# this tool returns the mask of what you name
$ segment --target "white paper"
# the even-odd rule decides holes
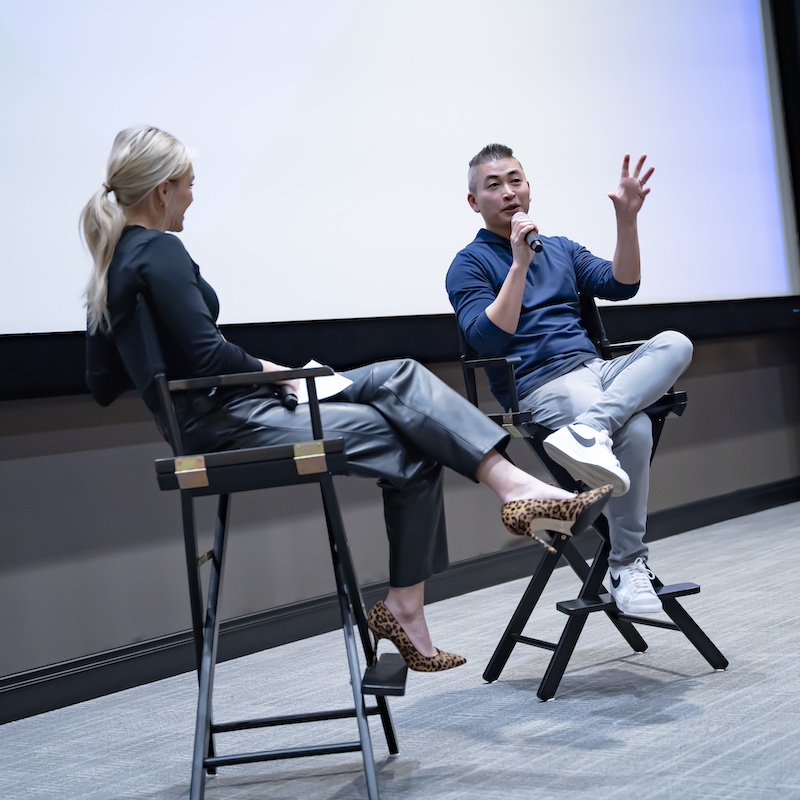
[[[314,378],[317,395],[319,399],[323,399],[336,395],[352,383],[352,381],[339,373],[334,373],[333,375]],[[306,380],[302,378],[297,393],[298,404],[308,403],[308,394]],[[325,366],[312,359],[303,368],[307,369]]]

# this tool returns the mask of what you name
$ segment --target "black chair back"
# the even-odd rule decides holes
[[[606,359],[612,358],[611,345],[607,337],[604,325],[594,297],[590,294],[579,293],[581,320],[601,358]]]
[[[143,295],[139,293],[133,315],[125,322],[115,328],[113,337],[123,365],[136,389],[151,412],[157,414],[161,412],[161,403],[156,383],[156,375],[165,375],[166,369],[157,335],[155,323],[148,305]]]

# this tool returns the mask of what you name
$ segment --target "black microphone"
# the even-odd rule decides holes
[[[526,240],[532,250],[536,253],[542,252],[543,248],[541,241],[536,231],[530,231],[526,236]],[[522,211],[517,211],[512,217],[512,221],[522,218],[522,219],[529,220],[528,216]]]
[[[296,394],[290,391],[286,391],[283,385],[277,385],[275,388],[275,394],[285,408],[291,411],[295,410],[298,405],[298,398]]]
[[[297,396],[293,393],[287,393],[285,394],[281,392],[281,402],[285,408],[292,411],[295,410],[298,405],[298,400]]]

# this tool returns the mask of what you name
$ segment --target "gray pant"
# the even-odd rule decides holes
[[[480,462],[491,449],[503,445],[508,438],[501,428],[422,366],[411,360],[390,360],[343,372],[353,383],[342,392],[320,403],[324,436],[343,438],[351,475],[376,478],[383,492],[385,518],[390,547],[390,584],[395,587],[411,586],[448,567],[448,559],[442,485],[442,465],[473,480]],[[188,447],[196,452],[291,443],[311,438],[310,414],[307,404],[288,411],[273,395],[269,388],[224,394],[213,408],[197,412],[198,403],[187,402],[177,408]]]
[[[596,358],[528,393],[520,401],[521,410],[530,411],[535,422],[553,429],[575,422],[608,431],[613,441],[613,451],[631,480],[631,488],[625,495],[611,498],[606,508],[611,540],[610,565],[616,569],[648,555],[648,548],[643,542],[646,528],[650,454],[652,449],[652,424],[642,410],[660,398],[686,369],[691,361],[692,344],[683,334],[667,330],[652,338],[631,353],[608,361]]]

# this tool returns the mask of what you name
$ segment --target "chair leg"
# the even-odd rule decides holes
[[[362,645],[368,664],[374,659],[374,649],[372,645],[361,593],[346,534],[334,488],[331,481],[328,487],[328,481],[321,481],[320,486],[323,499],[323,505],[333,557],[338,559],[342,567],[343,588],[346,592],[354,615]]]
[[[543,701],[547,701],[554,696],[562,679],[589,615],[569,616],[536,694]],[[566,555],[570,564],[584,581],[578,598],[596,598],[607,571],[609,546],[607,538],[601,534],[601,541],[590,568],[573,546]],[[635,651],[644,651],[647,645],[631,623],[608,616]]]
[[[229,495],[220,495],[207,597],[207,608],[202,640],[202,653],[199,674],[199,686],[190,793],[190,800],[203,800],[206,774],[205,759],[210,752],[212,719],[212,697],[217,653],[219,626],[218,604],[221,591],[227,539],[227,529],[229,506]]]
[[[374,651],[370,639],[360,590],[350,552],[332,479],[329,475],[319,480],[328,531],[346,647],[356,714],[369,800],[379,800],[377,777],[362,685],[362,677],[356,644],[356,627],[359,632],[363,651],[368,664],[374,660]],[[396,755],[398,748],[394,728],[386,699],[382,697],[376,697],[377,706],[390,752]]]
[[[200,574],[200,563],[198,558],[193,498],[189,492],[180,492],[181,502],[185,553],[189,593],[196,666],[199,682],[200,678],[203,654],[203,640],[204,632],[203,609],[204,602]],[[209,737],[207,753],[208,757],[214,757],[215,753],[214,734]],[[214,775],[217,769],[211,768],[209,772]]]
[[[181,500],[187,575],[189,583],[190,601],[193,630],[197,665],[199,669],[202,652],[203,618],[203,599],[199,571],[195,530],[193,501],[191,495],[187,492],[181,492]]]
[[[373,662],[375,655],[375,650],[373,646],[359,583],[353,562],[339,506],[331,479],[329,487],[326,481],[321,481],[320,485],[323,496],[323,504],[331,545],[340,561],[343,569],[344,587],[349,598],[364,653],[368,663]]]
[[[557,690],[587,619],[589,615],[571,616],[567,621],[560,637],[554,653],[549,662],[543,678],[537,691],[537,695],[541,701],[546,701],[552,698]]]
[[[565,543],[556,544],[556,553],[547,552],[539,563],[533,575],[483,673],[483,679],[488,682],[493,682],[499,677],[520,636],[543,592],[558,562]]]
[[[534,610],[559,560],[563,556],[583,584],[578,597],[585,598],[595,598],[602,587],[602,582],[607,572],[609,545],[601,524],[597,532],[602,538],[590,567],[571,539],[557,539],[556,544],[556,553],[548,553],[542,558],[492,656],[483,674],[483,679],[490,683],[499,677],[515,645],[520,642],[552,650],[552,655],[537,693],[541,700],[548,700],[554,696],[569,662],[586,621],[586,616],[568,618],[558,642],[554,644],[524,637],[522,632]],[[647,644],[632,623],[616,617],[611,611],[605,613],[634,651],[641,652],[647,649]]]
[[[343,629],[357,724],[358,729],[367,788],[367,793],[369,800],[379,800],[379,794],[375,764],[364,696],[362,692],[362,680],[361,671],[356,644],[355,631],[352,610],[349,606],[347,598],[344,592],[340,590],[338,596],[343,625]],[[344,579],[342,573],[341,562],[334,567],[337,573],[337,584],[341,584]]]
[[[727,668],[729,662],[699,626],[675,598],[662,598],[662,604],[665,612],[713,668],[723,670]]]
[[[386,697],[376,697],[377,706],[367,708],[357,644],[356,627],[361,634],[365,657],[369,660],[373,654],[360,592],[331,478],[327,476],[320,480],[339,604],[354,703],[353,708],[307,715],[292,715],[216,725],[217,732],[355,716],[359,733],[359,742],[345,742],[327,746],[271,751],[227,756],[216,761],[228,764],[340,752],[362,751],[368,800],[379,800],[377,774],[368,721],[369,714],[380,713],[390,752],[399,752]],[[217,662],[220,619],[218,612],[225,564],[230,498],[224,494],[219,496],[219,502],[213,548],[210,554],[210,572],[206,597],[206,610],[199,639],[198,698],[189,800],[204,800],[206,775],[217,771],[207,762],[214,757],[212,706],[215,667]],[[192,503],[184,504],[184,529],[193,613],[202,605],[202,590],[199,577]],[[363,620],[363,631],[358,620]]]

